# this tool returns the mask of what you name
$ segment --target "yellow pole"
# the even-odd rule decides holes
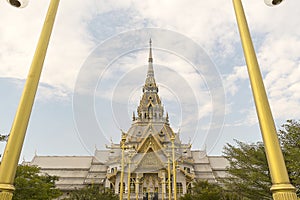
[[[162,200],[164,200],[164,196],[165,182],[165,174],[163,178],[164,178],[162,181]]]
[[[168,156],[168,188],[169,196],[169,200],[171,200],[171,173],[170,166],[170,162],[169,153]]]
[[[121,158],[121,170],[120,185],[120,200],[123,200],[123,195],[124,187],[123,189],[124,173],[124,153],[125,147],[126,135],[124,134],[122,135],[121,144],[122,153]]]
[[[139,187],[138,189],[139,185],[139,179],[140,178],[136,177],[136,200],[138,200],[139,192]]]
[[[173,134],[171,138],[172,146],[172,150],[173,164],[172,162],[173,166],[173,179],[174,195],[174,200],[177,200],[177,187],[176,172],[176,167],[175,152],[175,147],[174,143],[175,141],[175,137]]]
[[[268,100],[259,67],[249,31],[246,19],[241,0],[233,0],[236,17],[246,61],[254,99],[263,139],[270,172],[272,181],[272,185],[271,190],[273,194],[273,200],[298,200],[295,192],[295,187],[291,185],[289,179],[283,156],[280,147],[276,131],[274,122]]]
[[[59,0],[51,0],[42,30],[32,62],[28,76],[23,91],[19,104],[15,117],[5,149],[0,167],[0,200],[8,200],[12,199],[14,188],[13,184],[16,171],[25,136],[29,120],[35,97],[44,61],[52,30],[58,8]]]
[[[127,186],[128,184],[127,188],[128,186],[128,192],[127,199],[130,200],[130,191],[131,193],[130,188],[130,180],[131,176],[130,167],[131,157],[129,156],[128,171],[128,179]]]

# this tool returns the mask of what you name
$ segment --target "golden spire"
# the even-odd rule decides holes
[[[155,83],[154,76],[153,64],[152,49],[152,41],[150,37],[149,44],[149,51],[148,66],[147,78],[146,83],[148,83],[152,85],[156,84]]]
[[[152,41],[150,37],[149,44],[150,48],[149,53],[149,57],[148,61],[149,63],[153,63],[152,52]]]

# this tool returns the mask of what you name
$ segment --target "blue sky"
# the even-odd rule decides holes
[[[91,155],[95,148],[102,149],[111,141],[119,143],[121,130],[125,131],[130,127],[132,111],[136,111],[146,73],[148,52],[148,41],[151,36],[153,41],[154,66],[155,74],[164,106],[170,117],[170,122],[175,132],[179,131],[183,142],[191,141],[194,149],[206,149],[210,155],[220,155],[223,147],[226,143],[233,143],[235,139],[250,143],[260,141],[261,137],[257,120],[247,73],[231,2],[218,0],[204,1],[143,1],[115,0],[103,2],[93,0],[89,1],[62,1],[60,4],[41,79],[23,149],[21,159],[29,160],[35,155]],[[300,1],[286,1],[278,7],[269,8],[261,0],[249,1],[244,0],[244,5],[261,69],[277,128],[287,119],[299,119],[300,93],[300,22],[299,17]],[[0,4],[0,64],[0,90],[1,94],[0,115],[0,134],[8,134],[10,129],[39,35],[47,8],[43,1],[30,1],[28,7],[21,9],[15,9],[2,0]],[[212,116],[215,111],[218,117],[215,122]],[[195,44],[195,48],[191,48],[188,44]],[[3,152],[5,143],[0,145]],[[214,127],[218,131],[213,133]]]

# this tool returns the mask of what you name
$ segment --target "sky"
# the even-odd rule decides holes
[[[67,0],[60,3],[45,62],[21,155],[20,160],[31,160],[34,155],[93,155],[94,149],[105,149],[105,144],[119,143],[121,132],[126,132],[131,125],[132,113],[136,111],[142,92],[142,87],[146,77],[149,46],[149,39],[152,38],[155,77],[164,108],[168,113],[173,131],[180,134],[182,142],[191,143],[193,149],[206,150],[209,155],[221,155],[225,143],[234,144],[234,139],[249,143],[254,143],[262,140],[237,27],[232,1],[216,0],[207,1],[199,0],[184,1],[180,0],[143,1],[121,0],[97,1],[73,1]],[[243,3],[277,129],[288,119],[299,119],[300,95],[300,22],[299,18],[300,2],[295,0],[288,0],[275,7],[267,7],[262,0],[245,1]],[[30,1],[27,7],[20,9],[12,7],[4,1],[0,1],[0,91],[1,95],[0,114],[0,134],[8,134],[10,130],[48,7],[46,1]],[[1,154],[5,146],[4,141],[0,146]]]

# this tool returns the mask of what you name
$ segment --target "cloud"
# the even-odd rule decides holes
[[[263,44],[259,51],[259,56],[264,75],[265,86],[267,90],[274,116],[277,119],[283,120],[293,118],[299,118],[299,113],[294,109],[300,106],[300,96],[298,95],[300,90],[300,61],[299,57],[300,45],[300,34],[296,33],[295,35],[291,36],[285,35],[280,37],[276,36],[268,36],[267,40]]]
[[[86,27],[86,22],[91,16],[88,10],[89,4],[84,2],[80,3],[72,3],[69,1],[62,1],[60,4],[47,54],[41,79],[41,82],[51,85],[57,91],[56,95],[66,95],[65,91],[71,91],[79,69],[85,58],[91,49],[93,45],[90,40]],[[6,5],[1,6],[0,11],[2,15],[0,20],[1,26],[6,28],[1,28],[0,41],[1,45],[0,52],[0,61],[1,65],[0,72],[0,77],[8,77],[24,79],[26,78],[36,46],[46,12],[47,6],[43,1],[31,1],[27,8],[21,9],[16,9]],[[45,95],[50,94],[46,92]]]
[[[240,81],[242,81],[248,78],[247,67],[245,66],[237,66],[233,68],[233,72],[226,76],[225,75],[224,81],[226,90],[230,95],[234,96],[241,87]]]
[[[96,46],[108,38],[125,31],[146,27],[153,27],[172,30],[181,33],[197,42],[216,64],[223,78],[227,99],[227,116],[232,115],[240,116],[228,120],[230,124],[254,125],[257,121],[252,101],[241,101],[245,96],[245,90],[250,94],[249,83],[245,84],[247,74],[244,60],[241,53],[240,41],[233,9],[231,2],[218,0],[204,1],[192,0],[188,2],[179,0],[145,1],[118,0],[106,1],[95,1],[61,1],[42,75],[39,100],[67,99],[73,91],[74,85],[80,69],[88,56]],[[296,108],[300,107],[300,72],[299,54],[300,50],[300,21],[298,17],[300,1],[288,1],[280,6],[272,8],[266,7],[262,1],[243,1],[254,43],[275,119],[300,118]],[[20,10],[12,8],[3,1],[0,4],[1,19],[0,36],[0,76],[21,79],[25,79],[30,65],[47,8],[43,1],[31,1],[27,8]],[[201,120],[200,129],[208,129],[205,125],[211,113],[212,108],[219,108],[219,105],[212,105],[206,78],[194,72],[192,67],[186,67],[187,62],[163,51],[159,53],[155,49],[155,66],[168,66],[186,81],[186,86],[192,88],[192,92],[179,97],[184,106],[195,95],[196,103],[200,108],[196,116]],[[116,84],[120,83],[117,77],[121,77],[120,72],[131,72],[136,68],[147,65],[145,54],[141,53],[133,56],[124,57],[113,63],[114,67],[107,70],[103,80],[109,81],[117,79]],[[174,97],[167,86],[176,85],[176,80],[156,68],[156,80],[166,87],[160,91],[164,102],[170,102]],[[115,96],[115,100],[140,99],[136,96],[128,97],[128,90],[135,89],[143,84],[144,74],[140,77],[141,81],[129,82],[127,86],[120,85],[119,93]],[[98,97],[111,98],[114,94],[115,85],[111,85],[102,93],[97,93]],[[196,119],[192,116],[188,116],[181,121],[184,125]],[[167,38],[157,37],[154,46],[156,41],[163,42]],[[174,47],[187,48],[174,43]],[[192,55],[199,60],[203,59],[197,55]],[[93,73],[100,69],[95,66]],[[132,41],[119,41],[124,43],[133,42]],[[96,56],[93,61],[98,61]],[[188,112],[191,107],[186,107]]]
[[[194,0],[188,3],[181,1],[169,1],[165,0],[158,3],[154,1],[125,1],[116,0],[104,2],[92,1],[87,2],[61,1],[57,18],[49,48],[41,81],[61,89],[72,90],[77,73],[88,54],[95,45],[98,38],[106,39],[100,34],[103,28],[112,27],[105,35],[108,37],[121,31],[144,26],[145,20],[150,22],[145,25],[167,28],[181,32],[197,41],[212,55],[224,58],[228,55],[235,53],[235,44],[239,43],[233,9],[231,3],[221,3],[217,1],[202,2]],[[2,65],[0,73],[2,77],[11,77],[24,78],[28,70],[47,7],[43,2],[36,2],[32,1],[26,9],[18,10],[3,4],[1,12],[4,16],[0,19],[2,26],[0,40],[1,44],[0,59]],[[258,2],[243,2],[251,27],[254,32],[273,34],[280,37],[284,32],[287,38],[292,34],[296,37],[294,42],[299,41],[297,37],[299,33],[299,20],[285,20],[289,19],[297,19],[293,7],[299,7],[298,2],[290,2],[276,8],[271,9]],[[265,50],[262,56],[274,57],[278,54],[275,48],[269,56]],[[107,24],[101,27],[98,21]],[[277,24],[281,24],[284,28],[279,29]],[[272,41],[266,37],[266,44]],[[120,23],[121,18],[127,20]],[[291,47],[300,46],[295,43]]]

